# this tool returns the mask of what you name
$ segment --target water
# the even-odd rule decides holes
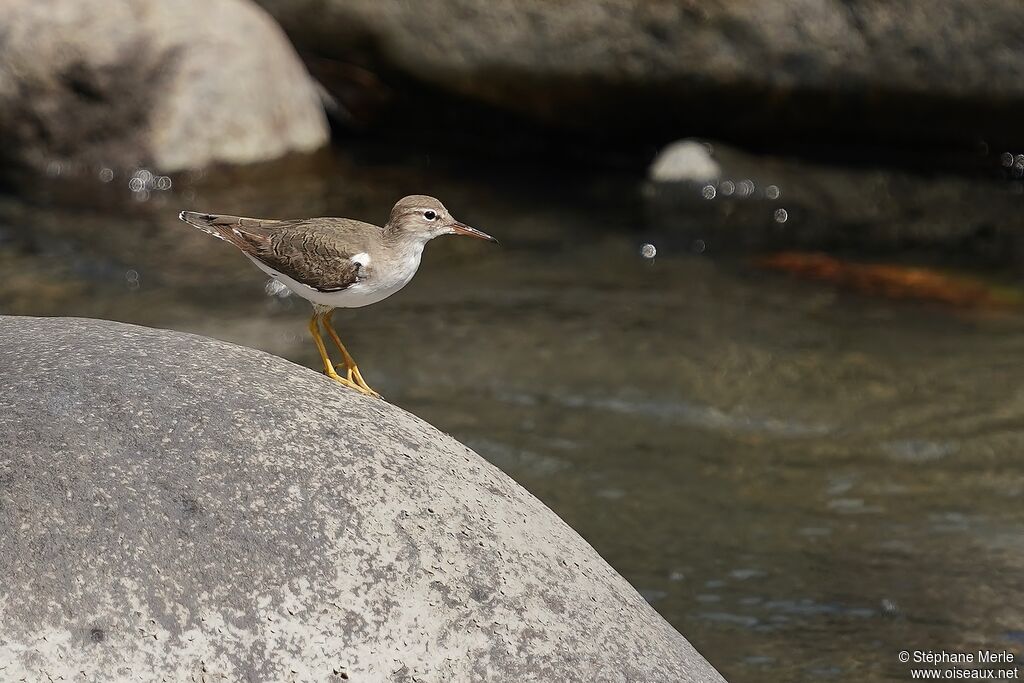
[[[141,202],[127,176],[86,182],[46,181],[25,198],[0,197],[0,312],[101,317],[204,334],[262,349],[317,368],[317,354],[306,336],[307,305],[299,299],[267,297],[262,275],[234,251],[175,220],[179,208],[272,216],[343,215],[381,222],[395,198],[414,191],[439,195],[456,216],[500,238],[501,246],[450,238],[429,244],[419,275],[404,291],[381,305],[336,315],[337,326],[371,384],[391,400],[455,436],[501,467],[570,523],[731,681],[909,680],[908,667],[896,660],[902,649],[1023,649],[1024,505],[1024,316],[1015,311],[988,313],[872,298],[755,269],[742,257],[721,258],[678,247],[669,232],[645,230],[634,179],[472,168],[421,160],[338,157],[205,177],[181,177],[166,190],[153,186]],[[647,243],[657,248],[653,259],[640,253]]]

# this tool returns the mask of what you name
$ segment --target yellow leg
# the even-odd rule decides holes
[[[324,367],[324,371],[327,376],[345,386],[353,389],[361,393],[365,393],[362,387],[350,380],[342,377],[336,373],[335,369],[328,355],[319,330],[319,314],[314,314],[311,318],[309,325],[309,330],[318,349]]]
[[[363,378],[354,360],[345,347],[331,324],[333,310],[324,314],[322,320],[325,329],[341,353],[345,364],[349,380],[353,382],[362,388],[370,395],[380,397],[380,395],[370,387]]]

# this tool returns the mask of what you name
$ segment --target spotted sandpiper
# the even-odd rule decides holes
[[[352,219],[327,217],[291,220],[262,219],[184,211],[178,215],[181,220],[235,246],[257,266],[275,280],[312,304],[314,312],[308,326],[322,360],[325,374],[343,385],[365,394],[380,397],[368,385],[331,324],[334,309],[363,307],[380,301],[397,292],[409,282],[417,271],[426,242],[441,235],[454,234],[495,241],[493,237],[454,219],[442,203],[431,196],[411,195],[397,201],[384,228]],[[321,324],[340,352],[346,369],[346,377],[339,376],[331,361],[320,332]]]

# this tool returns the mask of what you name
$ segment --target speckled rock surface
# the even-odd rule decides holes
[[[290,152],[312,151],[328,141],[328,127],[317,89],[283,32],[265,12],[248,0],[176,0],[172,2],[84,0],[5,0],[0,31],[0,137],[5,141],[0,156],[7,164],[55,172],[61,169],[96,173],[101,166],[114,169],[145,165],[163,173],[201,167],[214,162],[245,163],[269,160]]]
[[[13,680],[646,681],[722,681],[714,669],[570,528],[511,479],[458,442],[392,405],[341,388],[317,373],[261,352],[189,335],[93,320],[0,317],[0,661],[0,679]]]

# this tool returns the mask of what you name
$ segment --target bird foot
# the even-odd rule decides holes
[[[343,377],[335,373],[325,373],[329,377],[343,386],[354,390],[362,394],[376,398],[382,398],[380,394],[364,384],[361,384],[351,379]]]
[[[355,365],[353,365],[347,369],[347,377],[350,382],[356,385],[367,395],[377,398],[382,398],[380,394],[374,390],[368,385]]]
[[[341,376],[336,373],[328,373],[326,375],[333,380],[346,387],[357,391],[361,393],[365,393],[362,387],[352,381]]]

